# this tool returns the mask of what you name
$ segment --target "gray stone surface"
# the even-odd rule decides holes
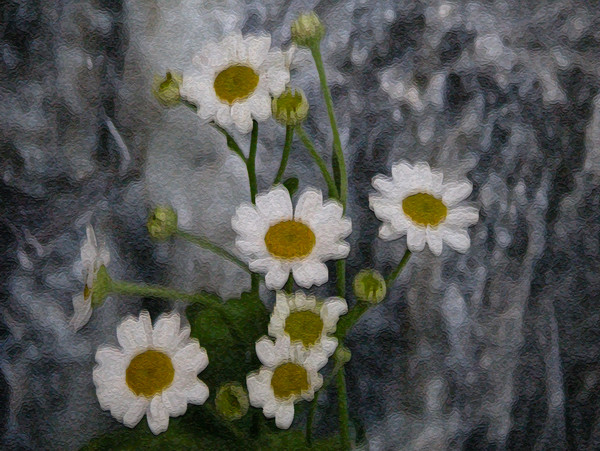
[[[164,110],[152,100],[149,89],[153,74],[171,69],[184,70],[202,43],[236,29],[271,32],[274,45],[288,47],[290,23],[300,11],[315,9],[329,29],[322,47],[350,172],[350,213],[353,223],[350,275],[369,265],[387,272],[403,253],[405,240],[387,244],[376,239],[378,222],[367,206],[371,178],[399,159],[425,160],[457,177],[466,175],[475,183],[471,200],[481,207],[481,221],[471,229],[472,249],[464,256],[446,249],[439,259],[426,252],[414,256],[384,305],[378,306],[359,323],[347,342],[354,355],[347,369],[351,414],[365,429],[371,449],[600,449],[599,395],[600,203],[600,110],[599,83],[600,10],[590,1],[353,1],[339,2],[135,1],[101,0],[39,2],[28,0],[3,2],[0,41],[0,375],[2,449],[76,449],[96,434],[120,427],[96,402],[91,376],[96,346],[115,341],[114,327],[124,315],[146,306],[155,314],[171,308],[169,303],[119,297],[109,300],[78,335],[67,330],[72,296],[81,289],[79,247],[90,219],[112,250],[111,274],[119,278],[176,285],[186,289],[208,289],[230,297],[250,285],[239,269],[185,244],[157,245],[148,240],[144,225],[148,207],[166,201],[177,207],[184,227],[233,249],[229,218],[239,202],[248,196],[243,165],[228,153],[221,136],[204,125],[187,109]],[[309,53],[298,51],[291,80],[304,89],[313,108],[307,127],[324,151],[331,148],[326,113]],[[284,133],[278,124],[261,126],[258,162],[259,186],[266,189],[277,168]],[[289,171],[301,177],[301,186],[324,186],[303,147],[295,143]],[[316,432],[323,435],[335,430],[335,391],[323,397]]]

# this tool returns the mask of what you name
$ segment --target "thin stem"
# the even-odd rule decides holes
[[[112,280],[109,291],[114,293],[145,297],[168,299],[179,301],[183,300],[203,304],[204,306],[214,308],[220,306],[214,299],[200,294],[191,294],[168,288],[156,285],[139,284],[130,282]]]
[[[386,279],[386,284],[388,291],[395,281],[399,274],[403,269],[412,255],[411,250],[407,249],[404,254],[401,260],[397,266],[389,275]]]
[[[239,156],[246,165],[247,163],[247,159],[243,153],[241,149],[234,139],[225,129],[213,122],[209,123],[217,130],[225,136],[227,145],[229,148],[231,150]]]
[[[317,43],[311,47],[311,51],[319,76],[320,83],[327,109],[333,136],[333,147],[339,169],[340,180],[339,181],[339,199],[345,209],[346,204],[348,184],[344,157],[334,112],[331,94],[327,84],[326,76],[320,50],[320,43]]]
[[[317,152],[313,144],[310,139],[301,126],[296,126],[296,132],[318,166],[328,187],[330,197],[338,199],[338,192],[333,179],[332,178],[323,159]]]
[[[294,275],[290,274],[287,281],[285,286],[285,290],[287,294],[291,294],[293,291],[294,281],[293,276]]]
[[[343,449],[351,449],[350,443],[349,426],[349,415],[347,397],[346,389],[345,372],[343,367],[341,367],[336,376],[338,395],[339,422],[340,426],[340,441]]]
[[[236,256],[203,238],[181,230],[177,230],[176,235],[188,241],[212,252],[235,264],[247,272],[251,274],[252,273],[246,264],[242,261],[236,257]]]
[[[251,200],[254,205],[257,193],[257,182],[255,166],[258,137],[258,125],[257,121],[253,120],[253,126],[251,134],[251,139],[249,152],[249,156],[246,162],[250,190]],[[259,292],[260,276],[255,273],[251,273],[251,291],[258,297]],[[259,302],[263,303],[258,299]]]
[[[254,204],[257,192],[257,183],[255,167],[255,163],[257,150],[258,130],[258,123],[253,119],[253,127],[251,137],[249,156],[246,163],[247,167],[250,189],[251,200]]]
[[[289,125],[286,128],[285,144],[283,149],[281,162],[276,176],[273,185],[276,185],[281,182],[286,168],[289,156],[291,150],[294,132],[294,127]]]
[[[308,446],[312,446],[312,430],[318,404],[318,400],[320,393],[325,391],[334,379],[337,374],[344,364],[340,361],[336,360],[335,366],[330,374],[324,382],[320,390],[316,392],[313,399],[310,404],[306,427],[306,441]]]

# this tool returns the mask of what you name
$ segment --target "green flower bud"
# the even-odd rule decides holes
[[[164,79],[159,76],[155,76],[152,91],[156,99],[165,107],[172,107],[178,105],[181,99],[179,90],[182,83],[182,76],[178,74],[174,74],[168,71]]]
[[[112,280],[107,271],[106,267],[103,264],[98,270],[92,285],[91,294],[91,304],[94,309],[100,307],[103,303],[111,290]]]
[[[384,279],[380,273],[374,270],[361,270],[356,276],[353,284],[354,294],[358,300],[373,303],[379,303],[385,298],[386,292],[386,284]]]
[[[284,125],[289,125],[294,126],[305,120],[308,114],[309,105],[305,96],[301,89],[293,89],[287,88],[278,98],[274,98],[272,102],[272,108],[273,116],[276,120]]]
[[[149,217],[147,224],[148,231],[151,237],[157,240],[165,240],[169,238],[177,232],[178,226],[177,214],[171,207],[165,206],[158,206],[153,211]]]
[[[302,14],[291,24],[291,33],[292,41],[298,45],[298,46],[311,47],[319,44],[325,33],[325,29],[318,17],[313,11],[307,14]]]
[[[335,356],[335,360],[341,364],[345,364],[351,360],[351,352],[348,348],[343,345],[341,345],[336,349]]]
[[[249,404],[248,396],[242,385],[237,382],[231,382],[220,387],[216,395],[215,402],[216,408],[220,415],[229,420],[237,420],[243,417],[248,412]]]

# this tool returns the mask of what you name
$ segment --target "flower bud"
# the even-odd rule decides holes
[[[272,102],[272,107],[273,117],[279,122],[285,125],[295,126],[305,120],[308,114],[309,106],[306,97],[301,89],[293,89],[287,88],[278,98],[274,98]]]
[[[325,29],[318,17],[313,11],[307,14],[302,14],[291,24],[291,33],[292,41],[299,46],[310,47],[319,44],[325,32]]]
[[[165,206],[158,206],[153,211],[149,217],[147,224],[148,231],[151,237],[157,240],[165,240],[169,238],[177,232],[178,226],[177,214],[171,207]]]
[[[335,360],[341,364],[343,365],[351,360],[351,352],[346,346],[342,345],[339,345],[335,353]]]
[[[237,420],[243,417],[247,413],[249,406],[248,396],[244,388],[237,382],[231,382],[220,387],[216,395],[215,402],[216,408],[220,415],[229,420]]]
[[[110,292],[112,281],[104,264],[98,270],[93,281],[91,291],[91,304],[94,309],[100,307]],[[86,289],[89,289],[86,284]]]
[[[178,74],[174,74],[168,71],[164,79],[159,76],[155,76],[152,92],[157,100],[165,107],[172,107],[178,105],[181,99],[180,94],[180,87],[182,83],[182,76]]]
[[[373,303],[379,303],[385,298],[386,292],[386,284],[384,279],[380,273],[374,270],[361,270],[355,277],[353,285],[354,293],[358,300]]]

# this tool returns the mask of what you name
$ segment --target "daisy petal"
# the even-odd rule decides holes
[[[455,230],[447,229],[443,235],[443,240],[451,247],[455,250],[459,252],[464,253],[470,248],[470,238],[468,232],[465,230]]]
[[[180,318],[178,314],[168,314],[160,316],[154,327],[152,340],[155,347],[158,347],[169,350],[173,348],[177,343],[179,336],[180,322]]]
[[[471,194],[473,186],[470,182],[454,182],[450,183],[446,183],[443,187],[442,202],[447,206],[451,207],[455,205],[459,202],[467,198]]]
[[[267,367],[274,367],[280,363],[281,358],[277,351],[275,344],[271,340],[266,337],[264,337],[257,341],[255,347],[257,356],[263,365]]]
[[[183,415],[187,409],[187,397],[185,393],[179,393],[177,390],[169,389],[162,393],[162,400],[165,407],[170,417],[175,417]]]
[[[126,350],[136,350],[142,348],[146,348],[152,345],[151,334],[147,333],[146,323],[141,321],[141,319],[129,318],[117,326],[117,336],[119,344]]]
[[[316,212],[322,209],[323,205],[323,200],[321,190],[310,189],[303,192],[298,201],[295,211],[294,217],[296,220],[310,224],[310,220]]]
[[[379,237],[385,241],[389,241],[397,239],[404,235],[407,231],[399,232],[395,230],[389,223],[385,223],[380,226],[379,233]]]
[[[123,417],[123,424],[128,427],[131,428],[135,427],[146,413],[149,403],[148,399],[142,396],[140,397],[136,397],[134,401],[130,404],[126,413]]]
[[[282,186],[277,186],[269,191],[268,193],[256,196],[256,201],[255,203],[259,213],[265,218],[267,218],[271,224],[293,218],[293,209],[291,199],[288,191]]]
[[[173,360],[176,371],[180,371],[185,373],[192,372],[193,374],[197,374],[206,368],[208,364],[208,357],[206,351],[200,347],[197,341],[192,341],[176,352]]]
[[[246,102],[253,116],[257,121],[262,122],[267,120],[271,117],[272,113],[271,108],[271,98],[269,94],[266,90],[258,89]]]
[[[280,263],[275,263],[268,271],[265,276],[265,285],[270,289],[274,290],[278,290],[282,288],[288,280],[289,274],[289,270],[285,270]]]
[[[281,404],[277,410],[275,416],[275,422],[277,427],[281,429],[288,429],[291,425],[293,421],[294,415],[294,404],[291,402],[287,402]]]
[[[437,256],[441,255],[443,248],[443,243],[441,234],[437,230],[433,230],[427,227],[426,234],[427,243],[432,253]]]
[[[328,281],[328,270],[326,265],[319,261],[309,261],[303,261],[295,265],[292,270],[294,279],[298,285],[304,288],[309,288],[314,285],[320,286]]]
[[[186,388],[185,394],[187,397],[187,402],[191,404],[200,405],[204,404],[208,398],[209,394],[209,390],[206,384],[200,380],[196,379],[191,387]]]
[[[271,38],[268,34],[263,36],[252,36],[245,39],[245,43],[248,49],[248,60],[250,64],[254,67],[258,67],[263,63],[269,52],[271,44]]]
[[[243,134],[246,134],[251,132],[253,125],[251,114],[251,112],[247,105],[243,102],[235,102],[231,107],[231,116],[239,132]]]
[[[150,403],[150,407],[147,412],[147,419],[148,425],[153,434],[157,435],[167,430],[169,422],[169,416],[160,396],[155,396]]]
[[[338,320],[340,315],[343,315],[347,313],[348,309],[346,301],[342,298],[337,297],[333,297],[326,300],[321,309],[321,317],[326,327],[333,327],[332,333],[335,329],[335,325]]]
[[[461,206],[450,209],[443,224],[451,226],[462,227],[469,226],[478,222],[479,218],[479,213],[477,209],[473,207],[467,206]]]
[[[407,245],[411,252],[419,252],[423,250],[425,246],[426,242],[426,234],[425,229],[413,226],[408,228],[407,233]]]
[[[74,314],[69,323],[71,328],[76,332],[86,325],[91,317],[93,311],[90,299],[86,300],[82,294],[73,297]]]

